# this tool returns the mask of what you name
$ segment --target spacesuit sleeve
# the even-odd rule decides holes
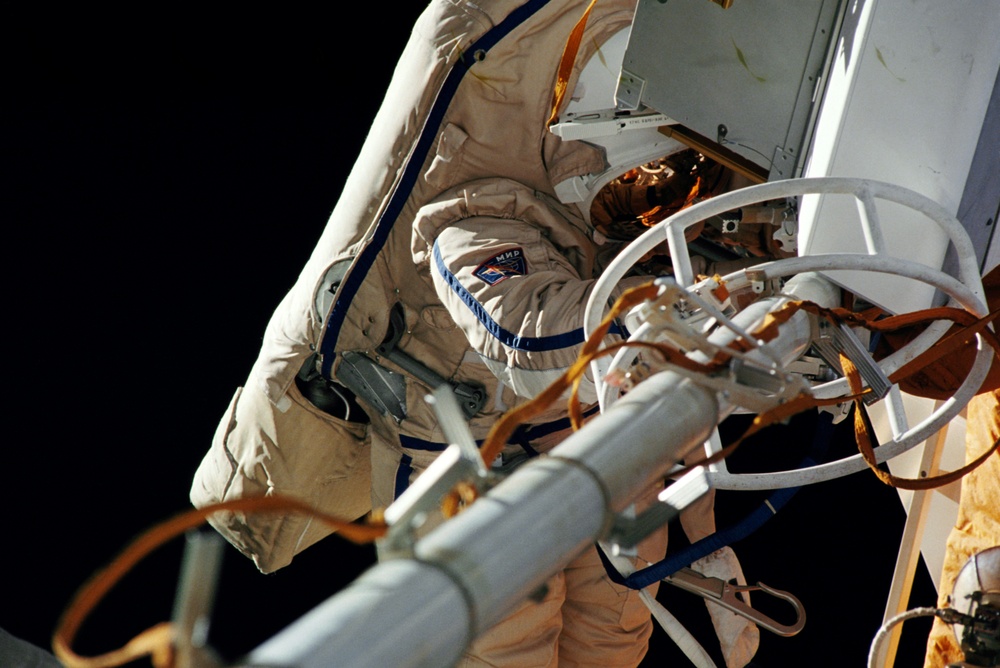
[[[486,365],[519,396],[533,398],[574,362],[586,337],[582,327],[584,309],[595,281],[592,277],[594,249],[592,240],[571,225],[558,225],[558,216],[520,217],[507,210],[505,215],[471,215],[434,228],[434,234],[428,235],[430,272],[438,297]],[[597,399],[590,382],[580,395],[585,401]]]

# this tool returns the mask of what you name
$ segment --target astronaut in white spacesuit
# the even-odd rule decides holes
[[[583,15],[586,4],[570,0],[496,0],[478,3],[434,0],[418,21],[358,160],[313,255],[270,321],[259,357],[244,387],[237,392],[195,477],[190,496],[195,506],[243,496],[286,493],[348,520],[389,505],[447,445],[425,396],[439,383],[450,383],[463,405],[474,437],[481,440],[503,412],[535,396],[575,360],[584,336],[581,313],[599,268],[599,237],[578,208],[556,199],[557,183],[608,168],[602,148],[581,141],[564,141],[547,130],[556,76],[567,39]],[[637,593],[611,584],[593,548],[551,581],[543,601],[530,602],[477,640],[466,654],[465,665],[637,665],[645,653],[651,629],[650,615]],[[295,554],[329,534],[328,529],[303,517],[230,514],[214,517],[212,525],[267,573],[288,564]],[[551,449],[569,432],[565,407],[559,405],[520,429],[494,465],[501,467]],[[569,83],[605,40],[630,25],[636,0],[607,0],[592,6]],[[652,562],[664,555],[665,531],[643,545],[639,557]],[[701,538],[713,529],[710,519],[691,538]]]

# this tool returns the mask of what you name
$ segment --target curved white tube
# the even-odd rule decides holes
[[[887,183],[854,178],[825,177],[783,180],[761,184],[725,193],[685,209],[659,223],[634,241],[615,258],[595,284],[585,309],[583,321],[584,331],[592,331],[599,324],[615,286],[642,257],[667,238],[678,284],[688,288],[693,282],[690,259],[684,239],[685,230],[698,222],[733,209],[770,200],[812,194],[838,194],[854,196],[862,213],[874,211],[874,197],[906,206],[927,216],[941,228],[955,247],[959,261],[957,282],[943,273],[921,265],[926,271],[903,266],[917,264],[900,260],[899,269],[887,269],[888,273],[900,273],[935,285],[953,282],[950,293],[963,293],[958,302],[974,313],[985,314],[985,300],[974,249],[964,229],[954,216],[936,202],[914,191]],[[872,259],[899,260],[881,255],[838,254],[820,256],[843,264],[822,267],[817,270],[855,269],[870,270],[873,266]],[[931,345],[946,331],[947,326],[931,328],[895,355],[892,363],[914,356]],[[871,250],[880,250],[882,237],[877,216],[863,216],[867,236],[872,239]],[[591,364],[599,398],[603,396],[602,381],[610,367],[606,360],[598,359]],[[966,289],[955,289],[954,283],[962,284]],[[816,271],[804,268],[797,271]]]

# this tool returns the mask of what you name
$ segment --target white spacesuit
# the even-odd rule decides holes
[[[450,383],[463,404],[474,438],[482,439],[502,412],[533,397],[574,360],[584,337],[581,311],[600,266],[594,232],[576,207],[558,202],[555,186],[563,180],[607,169],[604,150],[589,143],[562,140],[547,130],[556,75],[568,37],[583,15],[586,4],[571,0],[494,0],[479,3],[434,0],[418,21],[358,160],[312,257],[269,323],[259,357],[244,387],[236,394],[195,477],[190,496],[195,506],[243,496],[281,494],[296,496],[329,513],[352,519],[389,505],[447,445],[425,396],[439,383]],[[544,601],[530,603],[476,641],[467,656],[468,665],[638,665],[651,630],[649,614],[636,593],[609,583],[593,548],[551,582]],[[328,534],[330,530],[305,518],[227,514],[212,519],[213,525],[266,573],[288,564],[295,554]],[[569,432],[564,406],[558,406],[518,431],[496,465],[503,466],[550,449]],[[635,0],[605,0],[593,6],[569,82],[608,37],[631,25]],[[662,557],[666,537],[663,531],[642,548],[648,561]]]

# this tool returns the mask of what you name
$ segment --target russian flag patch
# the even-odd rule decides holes
[[[474,275],[490,285],[494,285],[511,276],[527,275],[526,261],[521,247],[500,252],[483,263],[474,271]]]

